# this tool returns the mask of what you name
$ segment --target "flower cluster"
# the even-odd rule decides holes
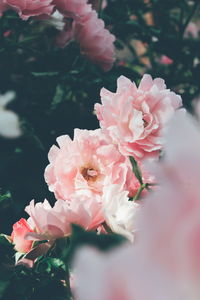
[[[101,93],[103,105],[96,104],[95,108],[102,128],[94,130],[87,130],[75,129],[73,140],[67,134],[57,138],[57,145],[53,145],[48,153],[49,163],[45,170],[44,176],[50,191],[54,193],[56,201],[52,207],[46,199],[43,203],[36,203],[32,200],[25,210],[29,216],[28,220],[22,219],[14,224],[11,239],[17,251],[25,253],[30,251],[34,246],[34,241],[54,241],[59,238],[71,236],[71,224],[77,224],[87,230],[108,231],[108,229],[116,233],[123,235],[132,242],[137,228],[136,217],[143,208],[143,197],[147,194],[150,187],[154,185],[155,179],[145,167],[143,158],[150,155],[157,158],[164,145],[160,135],[167,122],[181,103],[180,97],[166,89],[163,79],[152,80],[150,75],[145,74],[138,88],[125,77],[119,77],[117,93],[113,94],[103,89]]]
[[[103,20],[99,19],[95,10],[93,9],[92,4],[97,8],[96,2],[89,4],[86,0],[33,0],[0,0],[0,17],[5,11],[10,9],[16,11],[22,20],[26,20],[32,17],[39,17],[40,20],[44,19],[46,22],[54,24],[56,28],[59,20],[55,21],[55,12],[57,16],[59,12],[65,23],[64,27],[58,28],[62,31],[58,34],[57,41],[57,45],[64,47],[72,40],[76,40],[80,45],[81,53],[88,57],[91,61],[100,66],[103,70],[108,71],[113,65],[115,58],[115,50],[114,45],[115,37],[106,29]],[[102,4],[105,8],[105,3]]]
[[[134,245],[127,245],[105,254],[91,248],[79,250],[74,263],[74,276],[76,280],[76,286],[74,290],[75,299],[86,300],[112,300],[121,299],[125,300],[136,299],[168,300],[191,299],[200,299],[200,287],[199,282],[200,266],[199,262],[200,254],[200,192],[198,187],[200,175],[199,165],[200,161],[199,153],[200,149],[200,127],[190,116],[182,112],[177,112],[166,134],[165,155],[162,161],[150,165],[149,167],[159,180],[160,188],[147,196],[137,223],[139,230],[139,238]],[[92,289],[86,288],[92,285]]]

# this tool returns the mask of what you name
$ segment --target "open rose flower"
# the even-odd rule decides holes
[[[105,133],[109,135],[113,142],[118,145],[120,152],[125,155],[133,156],[139,159],[150,156],[157,156],[163,145],[162,132],[163,128],[171,117],[172,117],[176,109],[181,106],[181,97],[168,89],[167,90],[163,79],[159,78],[153,80],[150,75],[144,75],[138,88],[136,86],[134,82],[123,76],[120,77],[117,82],[117,90],[115,94],[103,88],[101,91],[101,98],[102,104],[95,104],[95,110],[101,127]]]
[[[21,218],[20,220],[13,225],[13,230],[11,236],[12,243],[15,245],[15,250],[22,253],[26,253],[30,251],[32,247],[33,243],[34,242],[30,240],[26,240],[26,238],[25,238],[28,233],[33,232],[33,230],[30,226],[25,219]]]
[[[96,11],[92,10],[90,5],[87,4],[88,10],[87,12],[83,11],[78,11],[76,15],[75,11],[76,11],[74,7],[71,7],[72,11],[67,13],[73,18],[73,22],[69,23],[67,19],[66,25],[63,31],[59,35],[57,39],[57,45],[63,47],[67,45],[70,41],[74,40],[78,42],[80,46],[81,52],[84,55],[91,61],[95,64],[99,65],[104,71],[110,70],[115,60],[115,49],[114,44],[115,38],[105,27],[103,20],[99,19]],[[74,14],[72,14],[73,8],[74,10]]]
[[[102,202],[103,210],[106,222],[112,230],[114,232],[123,235],[131,241],[133,241],[134,237],[134,233],[136,230],[136,219],[140,206],[138,202],[133,201],[129,201],[128,195],[128,191],[121,191],[117,185],[110,185],[104,189],[102,198]]]
[[[69,17],[75,19],[85,15],[91,11],[92,9],[91,5],[90,4],[89,5],[87,0],[53,0],[53,3],[61,13],[67,17]]]
[[[50,191],[54,192],[57,199],[66,200],[70,200],[74,194],[81,197],[85,195],[100,202],[104,186],[107,186],[111,183],[119,184],[120,188],[129,191],[131,195],[135,193],[139,187],[139,183],[132,171],[132,167],[128,158],[121,155],[116,146],[110,143],[110,140],[102,133],[101,128],[93,131],[75,129],[73,141],[68,135],[57,138],[57,140],[59,147],[55,146],[55,145],[51,147],[48,157],[50,162],[45,171],[45,179],[49,187]]]
[[[27,20],[28,18],[33,16],[48,15],[52,13],[54,6],[53,4],[52,6],[52,0],[5,0],[4,2],[7,6],[7,7],[12,9],[16,11],[23,20]]]
[[[75,39],[80,43],[81,53],[88,57],[89,60],[98,65],[105,71],[110,70],[115,60],[115,49],[114,44],[115,38],[105,27],[103,20],[99,19],[97,14],[94,10],[82,17],[83,18],[77,19],[74,23],[74,33]]]
[[[42,240],[46,239],[48,240],[60,238],[71,234],[71,224],[76,224],[83,227],[86,230],[92,230],[97,228],[104,220],[101,210],[100,204],[86,197],[82,197],[81,199],[76,199],[76,201],[64,201],[60,200],[56,201],[53,208],[46,199],[43,203],[34,203],[34,200],[32,200],[25,210],[29,214],[30,218],[27,220],[33,229],[34,227],[34,232],[30,232],[27,236],[29,239]]]

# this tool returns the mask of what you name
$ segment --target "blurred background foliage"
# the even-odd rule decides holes
[[[47,156],[49,149],[59,135],[68,134],[73,137],[73,128],[94,129],[98,127],[98,123],[93,111],[94,103],[100,101],[99,91],[103,86],[115,92],[117,78],[121,75],[125,75],[138,83],[145,71],[153,76],[165,79],[167,86],[182,96],[184,106],[191,111],[193,98],[199,97],[200,89],[199,85],[200,71],[200,43],[199,34],[187,29],[191,23],[198,28],[199,22],[200,4],[199,0],[108,0],[107,8],[99,13],[104,20],[108,29],[116,36],[116,63],[110,71],[105,73],[81,55],[78,45],[74,42],[62,49],[57,47],[54,42],[57,34],[57,29],[45,25],[39,20],[22,21],[14,12],[8,11],[0,19],[0,95],[10,90],[16,91],[16,99],[8,106],[19,115],[23,134],[20,138],[12,140],[0,138],[0,231],[9,234],[12,229],[12,224],[22,216],[24,208],[34,197],[36,201],[41,201],[45,198],[54,201],[53,194],[49,192],[43,178],[44,170],[48,162]],[[169,65],[162,61],[163,56],[170,59]]]

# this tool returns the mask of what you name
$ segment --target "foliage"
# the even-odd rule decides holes
[[[10,90],[16,91],[16,100],[9,104],[9,108],[15,111],[19,116],[23,134],[19,139],[9,140],[0,137],[0,209],[1,231],[9,235],[12,230],[12,224],[23,215],[22,211],[32,198],[42,202],[45,197],[53,202],[53,194],[49,192],[43,178],[44,169],[48,163],[47,154],[50,146],[56,142],[56,138],[63,134],[72,135],[74,127],[92,129],[99,127],[93,111],[94,103],[100,100],[99,92],[102,86],[114,91],[116,87],[116,79],[123,74],[138,83],[145,71],[155,77],[164,78],[168,87],[182,96],[184,105],[188,110],[192,110],[192,100],[199,96],[200,90],[199,84],[200,66],[200,39],[191,35],[186,36],[187,25],[192,21],[197,22],[197,17],[200,10],[200,4],[198,0],[151,0],[147,1],[137,0],[108,0],[108,6],[99,13],[109,29],[116,37],[116,63],[110,71],[105,73],[101,69],[90,62],[81,54],[78,46],[74,41],[63,49],[55,45],[55,39],[58,32],[54,27],[45,26],[41,20],[33,19],[22,21],[14,11],[7,11],[0,19],[0,95]],[[0,299],[4,300],[11,299],[50,299],[59,300],[70,299],[68,265],[73,252],[83,244],[98,245],[99,249],[107,250],[111,246],[116,246],[124,241],[120,236],[108,234],[99,236],[95,233],[88,233],[75,226],[71,239],[59,240],[52,250],[40,257],[32,269],[19,265],[15,267],[14,252],[13,248],[4,236],[0,236]],[[142,178],[135,161],[131,159],[133,169],[142,186]],[[163,64],[159,61],[162,55],[168,56],[174,63],[167,65]],[[65,251],[60,251],[66,243]]]

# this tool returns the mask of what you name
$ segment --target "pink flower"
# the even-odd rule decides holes
[[[78,300],[122,300],[143,300],[150,299],[155,300],[164,299],[168,300],[193,299],[200,299],[200,196],[199,185],[200,171],[199,167],[200,163],[200,126],[182,112],[178,112],[170,125],[166,136],[165,155],[162,161],[151,167],[159,179],[161,187],[147,197],[141,212],[141,218],[138,224],[139,234],[134,247],[125,246],[103,254],[92,248],[80,249],[75,258],[74,269],[75,286],[73,291]]]
[[[169,65],[173,64],[173,60],[167,56],[166,55],[162,55],[159,60],[159,63],[163,65]]]
[[[100,66],[104,71],[108,71],[112,66],[114,61],[115,49],[113,44],[115,37],[106,29],[103,20],[99,19],[96,11],[92,10],[92,6],[85,0],[54,0],[53,2],[58,10],[60,10],[65,16],[73,19],[72,28],[71,30],[68,25],[63,32],[59,35],[59,39],[57,44],[63,46],[67,44],[68,42],[74,38],[80,45],[81,53],[94,63]]]
[[[132,168],[128,159],[119,153],[116,146],[110,143],[110,142],[100,129],[92,131],[75,129],[74,134],[74,140],[71,140],[69,136],[62,136],[56,139],[60,148],[54,145],[50,149],[48,157],[50,162],[45,171],[45,179],[49,187],[50,191],[54,192],[57,199],[66,200],[71,201],[72,195],[77,195],[81,197],[85,195],[100,202],[104,186],[107,186],[111,183],[119,184],[120,188],[128,190],[132,194],[136,192],[139,186],[139,182],[138,181],[132,172]]]
[[[200,194],[199,185],[200,171],[199,167],[200,163],[200,127],[190,117],[179,112],[175,117],[169,129],[166,139],[165,153],[164,160],[153,169],[159,179],[161,186],[158,190],[147,197],[142,213],[140,227],[140,252],[146,252],[149,260],[156,264],[159,264],[169,275],[176,284],[179,290],[185,295],[185,299],[199,299],[200,295]]]
[[[102,200],[103,210],[106,222],[112,230],[114,232],[123,235],[131,241],[133,241],[134,237],[134,233],[136,230],[136,219],[140,206],[138,202],[133,201],[129,201],[128,195],[128,191],[121,191],[118,185],[110,185],[104,189]]]
[[[34,231],[32,229],[24,218],[21,218],[20,220],[13,225],[13,230],[11,236],[12,241],[15,246],[15,250],[22,253],[25,253],[30,251],[32,247],[33,243],[33,241],[25,239],[26,234],[27,234]]]
[[[88,57],[89,60],[98,65],[105,71],[110,70],[115,60],[115,51],[114,44],[115,38],[105,27],[103,20],[99,19],[97,14],[95,11],[91,11],[82,18],[78,19],[74,22],[74,31],[75,39],[80,43],[81,53]]]
[[[193,23],[195,22],[190,22],[186,28],[184,35],[185,38],[192,37],[192,38],[197,39],[199,34],[199,29],[197,25],[198,24]]]
[[[0,0],[0,18],[2,16],[3,12],[7,10],[8,8],[6,4],[5,5],[4,0]]]
[[[136,86],[134,82],[123,76],[120,77],[117,82],[117,92],[113,93],[103,88],[101,91],[101,98],[102,104],[96,104],[95,108],[97,116],[100,122],[100,125],[104,132],[112,139],[113,143],[117,144],[121,153],[125,155],[133,156],[139,159],[150,156],[157,156],[163,146],[162,131],[169,119],[173,116],[175,109],[181,106],[181,97],[168,89],[167,90],[163,79],[157,78],[153,80],[150,75],[145,74],[142,79],[138,88]]]
[[[78,250],[74,260],[73,269],[74,280],[73,291],[75,299],[84,300],[162,300],[171,300],[192,299],[190,298],[184,298],[179,295],[174,284],[158,266],[148,261],[143,262],[143,257],[134,248],[129,245],[125,245],[123,246],[106,253],[107,252],[102,253],[96,249],[87,247]]]
[[[9,9],[10,8],[11,8],[16,11],[23,20],[27,20],[29,17],[34,16],[39,16],[44,14],[48,15],[52,13],[54,6],[53,4],[52,6],[52,0],[4,0],[5,5],[7,5]]]
[[[85,0],[53,0],[53,3],[59,11],[65,15],[65,16],[70,17],[74,19],[79,18],[82,16],[86,15],[87,13],[91,12],[92,8],[90,4],[86,3],[89,1]]]
[[[71,224],[76,224],[81,226],[85,228],[85,230],[92,230],[97,228],[104,220],[101,211],[101,207],[99,203],[86,197],[82,197],[81,199],[78,198],[71,202],[59,200],[55,202],[53,208],[46,199],[43,203],[34,203],[34,200],[32,200],[25,210],[30,216],[28,220],[29,224],[34,228],[35,233],[30,233],[28,238],[41,240],[45,238],[49,240],[71,235]]]

